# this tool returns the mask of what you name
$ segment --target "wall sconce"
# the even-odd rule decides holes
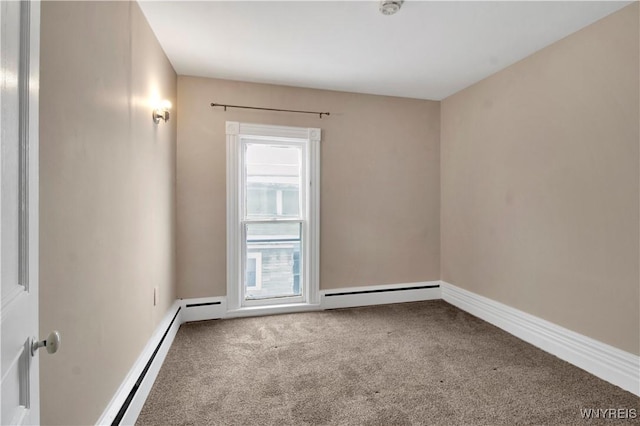
[[[170,117],[171,102],[167,100],[163,100],[159,105],[159,106],[154,109],[152,113],[152,116],[154,123],[158,124],[162,119],[165,123],[169,121]]]

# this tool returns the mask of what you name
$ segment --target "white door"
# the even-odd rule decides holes
[[[24,1],[0,1],[0,145],[0,233],[1,335],[0,342],[1,362],[0,424],[39,424],[38,351],[32,357],[31,338],[38,336],[38,115],[39,51],[39,3]]]

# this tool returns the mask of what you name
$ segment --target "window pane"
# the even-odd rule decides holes
[[[301,167],[301,148],[294,146],[287,146],[251,143],[247,143],[245,156],[246,200],[246,217],[254,218],[298,217],[300,209],[300,202],[299,195]]]
[[[247,192],[247,206],[248,214],[252,216],[259,216],[272,217],[276,215],[277,207],[277,195],[275,190],[268,187],[269,185],[252,183],[248,185]]]
[[[294,223],[262,223],[246,224],[246,247],[244,280],[245,292],[245,299],[256,299],[301,296],[300,272],[301,222]]]
[[[282,196],[283,204],[283,216],[298,216],[300,207],[300,200],[299,191],[296,187],[295,189],[289,189],[283,190],[283,198]]]

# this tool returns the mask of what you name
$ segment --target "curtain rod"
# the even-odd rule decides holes
[[[229,108],[236,108],[258,110],[274,111],[281,112],[285,112],[298,113],[319,115],[319,119],[323,117],[323,115],[330,116],[330,112],[318,112],[312,111],[292,110],[271,108],[257,107],[246,106],[234,105],[225,104],[211,103],[211,107],[215,107],[217,106],[224,107],[225,112]]]

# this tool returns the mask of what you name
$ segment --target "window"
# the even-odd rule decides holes
[[[319,154],[320,129],[260,125],[227,122],[227,301],[229,310],[240,310],[248,308],[319,303],[318,284],[319,246]]]

